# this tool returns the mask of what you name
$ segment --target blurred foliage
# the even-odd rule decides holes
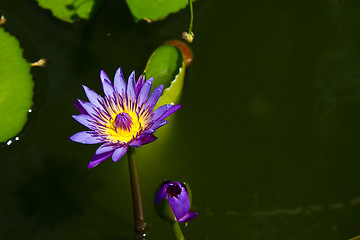
[[[54,16],[64,21],[72,23],[73,22],[80,19],[89,19],[101,4],[102,0],[37,0],[37,1],[41,7],[51,10]],[[170,13],[174,13],[186,7],[188,3],[188,0],[165,0],[161,1],[147,0],[126,0],[128,6],[136,21],[143,19],[150,22],[155,21],[161,20],[167,17]]]
[[[69,22],[73,22],[80,19],[89,19],[100,4],[103,0],[37,0],[40,6],[47,9],[51,10],[54,16],[64,21]]]
[[[4,142],[19,133],[22,129],[27,120],[28,111],[32,104],[33,88],[34,84],[32,80],[32,76],[30,73],[30,65],[23,57],[23,52],[16,38],[5,32],[3,28],[0,28],[0,47],[1,51],[0,58],[0,110],[1,113],[0,118],[0,142]]]
[[[170,13],[174,13],[186,7],[188,0],[164,0],[160,1],[148,0],[126,0],[127,3],[136,21],[143,19],[150,21],[156,21],[161,20],[167,17]]]

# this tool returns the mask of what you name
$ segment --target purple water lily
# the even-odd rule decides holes
[[[159,215],[166,220],[171,221],[183,222],[187,222],[193,219],[197,216],[198,212],[189,212],[191,203],[191,192],[188,185],[187,187],[184,183],[177,182],[173,182],[169,180],[165,180],[156,192],[154,202],[156,210]]]
[[[157,140],[153,133],[160,127],[169,122],[165,119],[181,107],[178,105],[166,104],[154,110],[156,104],[163,91],[163,85],[156,87],[149,97],[150,91],[152,86],[153,78],[146,80],[142,74],[135,83],[135,73],[133,70],[126,83],[120,68],[115,72],[114,85],[103,70],[100,73],[100,77],[105,96],[104,98],[84,85],[83,87],[90,102],[85,102],[79,99],[74,103],[81,114],[72,117],[91,130],[79,132],[70,137],[71,140],[77,142],[85,144],[102,144],[96,151],[87,168],[94,167],[112,155],[112,161],[117,162],[127,151],[128,147],[139,147],[143,145]]]

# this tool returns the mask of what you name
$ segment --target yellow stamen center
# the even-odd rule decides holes
[[[141,123],[136,113],[137,112],[122,112],[113,117],[112,117],[107,126],[107,134],[109,138],[109,140],[115,143],[122,142],[126,143],[127,142],[131,141],[133,138],[137,136],[141,129]]]

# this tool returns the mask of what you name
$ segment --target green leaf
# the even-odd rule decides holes
[[[36,0],[42,8],[48,9],[52,11],[53,15],[61,20],[68,22],[73,22],[80,19],[89,19],[93,13],[98,7],[103,0]]]
[[[16,38],[5,32],[3,28],[0,27],[0,47],[1,51],[0,58],[0,132],[0,142],[4,142],[9,139],[16,136],[22,129],[27,120],[28,111],[32,105],[33,88],[34,84],[32,80],[32,76],[30,73],[30,65],[23,57],[23,53],[19,43]]]
[[[143,19],[154,21],[162,20],[171,13],[175,13],[184,8],[185,8],[188,3],[188,0],[126,0],[127,3],[136,21]]]
[[[153,88],[160,85],[164,85],[164,91],[157,104],[156,107],[166,104],[174,103],[175,104],[179,102],[181,95],[183,86],[185,71],[185,63],[184,58],[181,51],[177,47],[168,45],[162,45],[153,52],[149,59],[144,72],[147,78],[154,77]]]

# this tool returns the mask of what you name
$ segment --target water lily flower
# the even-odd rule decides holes
[[[112,161],[117,162],[126,153],[129,147],[138,147],[156,140],[154,133],[158,128],[169,122],[165,119],[179,109],[181,105],[166,104],[154,110],[156,104],[163,91],[163,85],[156,87],[149,97],[152,84],[153,78],[146,80],[142,74],[135,83],[135,72],[133,71],[126,82],[122,74],[121,67],[116,71],[113,84],[105,72],[101,69],[100,76],[105,97],[102,97],[89,88],[83,85],[86,95],[90,102],[86,102],[79,99],[74,103],[81,114],[72,116],[74,119],[88,128],[88,131],[79,132],[70,137],[71,140],[77,142],[85,144],[102,144],[96,151],[87,168],[94,167],[112,155]]]
[[[156,211],[160,217],[168,221],[187,222],[195,218],[199,214],[196,212],[189,212],[191,203],[191,191],[189,187],[186,183],[174,182],[166,179],[161,185],[156,192],[154,202]]]

